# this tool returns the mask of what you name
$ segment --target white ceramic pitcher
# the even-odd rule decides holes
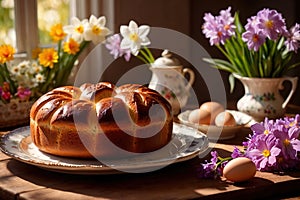
[[[298,78],[296,77],[267,78],[256,78],[242,77],[238,75],[233,75],[242,82],[243,86],[244,86],[245,92],[244,96],[237,102],[237,106],[238,110],[246,113],[253,117],[257,121],[262,121],[265,117],[272,118],[279,118],[284,116],[286,109],[286,107],[292,96],[296,90]],[[281,95],[279,91],[284,89],[283,84],[284,81],[288,81],[291,83],[291,87],[288,96],[284,99]]]
[[[195,74],[192,70],[188,68],[184,68],[176,58],[173,58],[171,53],[167,50],[165,50],[160,58],[156,59],[150,68],[152,72],[152,77],[148,87],[157,91],[170,102],[174,115],[178,114],[182,108],[186,105],[189,95],[190,88],[194,82],[195,78]],[[188,81],[185,77],[186,74],[188,74]]]

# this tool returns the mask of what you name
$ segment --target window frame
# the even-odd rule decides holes
[[[28,56],[26,57],[31,56],[32,49],[37,47],[39,43],[38,29],[37,14],[37,0],[14,0],[14,4],[15,22],[16,44],[17,53],[20,54],[25,54]]]
[[[29,58],[33,49],[39,46],[38,20],[37,5],[37,0],[14,0],[15,25],[16,39],[16,48],[18,54],[26,54]],[[114,0],[70,0],[70,18],[76,16],[81,19],[89,17],[90,14],[99,15],[107,14],[111,20],[114,15],[113,14]],[[110,22],[111,27],[113,27],[113,19]]]

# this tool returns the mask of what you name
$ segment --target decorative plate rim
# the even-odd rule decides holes
[[[154,154],[154,157],[150,154],[144,157],[140,156],[136,156],[120,160],[111,160],[104,164],[97,160],[91,160],[68,158],[55,156],[39,151],[37,147],[30,141],[25,143],[31,151],[24,150],[21,144],[28,137],[30,137],[30,126],[21,127],[7,133],[0,138],[0,150],[5,154],[19,161],[42,168],[47,170],[65,173],[78,174],[115,174],[127,172],[132,173],[153,171],[172,164],[188,160],[206,152],[209,146],[209,140],[205,134],[194,128],[182,124],[174,123],[173,138],[169,144],[163,150],[159,150]],[[160,155],[167,152],[167,156],[155,158],[156,155]],[[179,140],[180,144],[177,144]]]

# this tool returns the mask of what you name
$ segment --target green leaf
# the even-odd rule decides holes
[[[237,30],[237,33],[241,35],[245,30],[241,22],[240,23],[239,14],[237,11],[234,16],[235,25]]]
[[[230,93],[232,93],[234,89],[235,85],[235,76],[234,78],[233,74],[230,74],[228,78],[229,80],[230,89]]]
[[[227,71],[232,73],[236,72],[233,70],[233,66],[228,62],[220,59],[204,58],[203,57],[203,61],[204,61],[210,64],[211,66],[221,70]]]

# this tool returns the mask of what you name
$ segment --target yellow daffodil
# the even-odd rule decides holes
[[[53,41],[56,42],[63,40],[66,35],[66,33],[64,32],[62,24],[58,23],[60,24],[56,24],[52,26],[50,31],[50,35]]]
[[[39,61],[42,66],[47,67],[53,68],[54,64],[58,62],[58,56],[59,58],[57,51],[56,52],[54,48],[46,48],[48,49],[43,49],[43,50],[39,55]]]
[[[14,56],[15,50],[12,46],[8,45],[1,45],[0,48],[0,63],[3,64],[7,62],[8,61],[13,60]]]
[[[78,47],[80,46],[79,43],[78,43],[72,38],[70,38],[68,42],[65,42],[63,48],[64,52],[65,52],[69,54],[75,55],[78,51],[79,53],[80,48]]]

